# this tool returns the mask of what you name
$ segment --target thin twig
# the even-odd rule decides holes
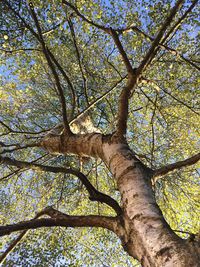
[[[81,58],[78,46],[77,44],[75,32],[72,20],[69,17],[68,22],[70,29],[76,52],[79,66],[82,76],[83,80],[83,84],[85,96],[87,104],[89,105],[89,98],[87,92],[87,84],[86,77],[85,77],[81,61]]]

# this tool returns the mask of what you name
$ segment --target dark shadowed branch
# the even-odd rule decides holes
[[[41,49],[33,48],[22,48],[10,50],[8,50],[0,48],[0,51],[4,52],[6,54],[10,54],[22,52],[32,51],[41,52],[42,50]]]
[[[58,211],[52,208],[49,208],[49,212],[48,210],[44,213],[48,215],[52,218],[50,218],[34,219],[26,221],[20,222],[16,224],[1,226],[0,227],[0,236],[3,236],[8,235],[14,232],[23,230],[23,231],[31,229],[35,229],[43,227],[53,227],[57,226],[70,227],[100,227],[105,228],[114,232],[116,227],[117,221],[117,219],[113,217],[103,216],[92,215],[84,216],[71,216]]]
[[[123,89],[120,95],[118,107],[118,111],[117,126],[116,133],[115,135],[121,138],[124,138],[126,134],[127,128],[128,113],[129,103],[129,99],[132,93],[133,93],[133,89],[137,82],[136,70],[132,68],[132,66],[125,51],[119,38],[118,34],[114,29],[110,28],[110,33],[116,45],[121,56],[125,66],[128,73],[128,80],[126,85]]]
[[[174,55],[181,58],[184,61],[195,68],[200,71],[200,67],[190,60],[184,56],[178,51],[164,44],[159,43],[159,45],[158,46],[163,49],[165,49],[173,55]],[[155,38],[151,37],[137,28],[137,29],[136,31],[136,27],[131,27],[134,29],[132,30],[140,33],[145,37],[151,41],[154,41],[154,39]]]
[[[166,44],[169,39],[170,36],[173,36],[172,33],[175,33],[178,29],[180,26],[182,22],[186,17],[192,10],[195,6],[197,4],[198,0],[195,0],[191,5],[186,11],[171,28],[165,35],[161,42],[161,46],[163,45],[168,51],[174,53],[175,51],[175,55],[178,56],[191,65],[197,69],[200,70],[200,69],[197,65],[192,62],[191,62],[182,55],[175,50],[172,49],[164,45]],[[159,47],[158,45],[157,50],[155,53],[159,50],[160,46]]]
[[[12,133],[16,134],[20,134],[35,135],[40,134],[45,132],[45,130],[44,130],[37,132],[22,131],[16,130],[7,125],[6,123],[0,120],[0,124],[5,128],[9,131],[8,132],[4,134],[1,134],[0,136],[1,136]]]
[[[46,47],[48,52],[50,56],[52,61],[57,67],[60,72],[67,83],[69,87],[71,95],[72,102],[72,106],[71,111],[69,115],[69,119],[70,118],[74,115],[74,113],[76,106],[77,102],[77,98],[74,86],[72,82],[69,77],[69,76],[61,65],[55,57],[53,53],[51,52],[47,46]]]
[[[48,47],[47,46],[47,50],[53,62],[57,67],[60,72],[66,81],[69,86],[71,92],[72,100],[72,109],[70,118],[73,114],[76,106],[77,98],[75,91],[75,89],[69,77],[66,72],[62,67],[51,51],[50,51]]]
[[[96,190],[93,185],[92,185],[84,174],[77,170],[64,168],[65,167],[55,167],[34,163],[15,160],[8,157],[4,157],[0,156],[0,163],[12,166],[16,166],[22,168],[26,168],[37,169],[41,171],[43,171],[55,173],[60,173],[71,174],[79,178],[86,188],[90,196],[91,197],[89,197],[91,201],[98,201],[106,204],[116,211],[115,212],[119,215],[122,213],[122,210],[118,203],[114,199],[107,195]]]
[[[52,207],[48,207],[43,210],[37,213],[35,217],[32,220],[11,225],[11,227],[7,226],[0,226],[0,236],[2,236],[17,231],[17,225],[19,230],[23,230],[17,237],[17,238],[12,241],[7,248],[0,257],[0,264],[2,264],[8,256],[19,243],[28,233],[30,229],[33,229],[41,227],[45,227],[52,226],[58,226],[56,225],[52,225],[52,219],[57,221],[59,218],[61,222],[61,225],[59,226],[63,226],[63,221],[62,223],[63,218],[67,218],[69,223],[69,216],[57,210],[56,210]],[[89,224],[90,218],[91,217],[92,219],[90,223],[95,223],[95,219],[101,221],[97,223],[97,227],[98,227],[98,223],[103,225],[99,227],[103,227],[107,228],[106,225],[110,223],[110,228],[108,229],[114,231],[115,219],[115,218],[110,217],[92,216],[87,216],[83,225],[76,225],[79,226],[90,226],[90,225],[86,225],[88,220],[88,224]],[[83,218],[85,216],[72,216],[71,219],[70,223],[72,223],[73,225],[73,219],[75,224],[78,223],[77,221]],[[34,223],[39,217],[43,216],[46,215],[52,218],[50,221],[44,219],[36,222],[34,225]],[[67,219],[66,222],[67,224]]]
[[[28,144],[24,145],[16,144],[11,144],[7,145],[2,142],[0,142],[0,147],[2,147],[3,148],[1,152],[0,153],[1,154],[8,153],[19,150],[33,147],[37,147],[41,144],[39,142],[35,142]],[[3,149],[6,147],[12,147],[9,149]]]

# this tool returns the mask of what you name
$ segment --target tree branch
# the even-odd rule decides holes
[[[159,87],[155,81],[145,78],[142,76],[140,79],[141,83],[145,84],[149,84],[150,85],[158,92],[161,90],[172,98],[178,102],[182,105],[186,107],[196,114],[199,115],[199,113],[198,112],[194,110],[194,108],[190,106],[186,103],[176,97],[171,93],[161,87]]]
[[[3,253],[0,257],[0,264],[4,264],[3,263],[8,256],[19,243],[27,234],[28,232],[28,230],[25,230],[19,234],[18,237],[11,242],[8,247]],[[44,210],[38,213],[34,218],[35,219],[37,219],[42,216],[46,214],[48,210],[49,209],[44,209]]]
[[[96,23],[88,19],[82,14],[81,14],[77,8],[70,3],[64,0],[61,2],[74,10],[76,14],[86,22],[95,27],[102,30],[107,33],[111,32],[110,31],[110,28],[104,26]],[[121,28],[117,28],[113,29],[114,31],[119,33],[120,34],[132,30],[141,34],[146,38],[147,38],[154,43],[155,39],[144,32],[137,27],[135,26],[128,26],[130,27]],[[177,51],[176,50],[165,45],[160,43],[158,43],[158,46],[166,49],[173,54],[180,57],[189,64],[199,70],[200,70],[200,68],[195,64],[193,62],[186,58]],[[169,35],[175,28],[179,27],[180,24],[194,7],[197,4],[198,0],[194,0],[190,7],[188,9],[185,13],[177,22],[174,26],[168,33]],[[177,4],[179,4],[178,1]],[[176,8],[176,7],[177,6],[173,7]],[[182,2],[184,1],[179,1]],[[157,34],[157,36],[156,39],[158,36]]]
[[[153,42],[151,47],[136,71],[132,69],[132,67],[128,58],[119,39],[119,37],[116,30],[102,26],[88,19],[79,12],[78,9],[68,2],[64,0],[62,2],[73,9],[78,16],[88,23],[104,31],[112,36],[117,47],[121,55],[127,70],[129,74],[129,78],[127,86],[123,89],[120,96],[118,112],[118,117],[117,128],[115,136],[122,138],[125,136],[127,128],[128,110],[128,101],[132,90],[137,83],[139,77],[142,72],[148,65],[151,61],[155,55],[155,51],[165,32],[167,28],[170,24],[177,11],[182,4],[183,0],[178,0],[178,1],[171,11],[170,14],[163,24],[154,41]]]
[[[165,36],[162,41],[163,44],[171,34],[171,33],[175,31],[180,27],[181,23],[192,10],[195,6],[197,4],[198,0],[193,0],[192,4],[190,6],[186,11],[178,20],[168,32]]]
[[[133,75],[134,70],[133,70],[132,66],[124,49],[117,33],[114,29],[110,28],[110,33],[113,38],[114,41],[118,49],[118,51],[119,51],[123,61],[126,67],[127,71],[129,75]]]
[[[158,46],[163,49],[165,49],[173,55],[174,55],[181,58],[181,59],[189,64],[198,70],[200,70],[199,66],[198,66],[193,62],[181,54],[181,53],[174,49],[170,47],[165,44],[159,42]],[[119,29],[118,32],[121,33],[128,31],[133,31],[140,34],[150,41],[152,42],[156,39],[150,36],[146,33],[137,27],[135,26],[131,26],[123,29]]]
[[[28,148],[33,147],[39,147],[40,143],[39,142],[29,143],[31,144],[22,145],[22,146],[18,144],[13,144],[7,145],[1,142],[0,143],[0,147],[15,147],[10,149],[5,149],[1,152],[0,153],[1,154],[8,153],[19,150]]]
[[[72,104],[73,108],[75,107],[76,99],[75,91],[73,85],[70,80],[68,76],[59,63],[56,59],[55,57],[47,46],[45,46],[47,51],[50,56],[52,60],[59,70],[63,76],[64,78],[67,82],[69,86],[71,91],[72,99],[73,103]],[[40,43],[41,41],[41,40],[40,36],[36,33],[19,13],[14,10],[7,0],[3,0],[11,11],[22,21],[25,26],[35,37]],[[43,35],[46,33],[41,33],[43,37]],[[40,51],[39,49],[38,51]],[[73,111],[72,112],[73,114]]]
[[[197,4],[198,0],[194,0],[193,2],[183,15],[178,20],[173,26],[167,33],[162,40],[161,44],[162,45],[158,46],[157,50],[158,52],[159,47],[163,46],[166,49],[173,54],[176,54],[174,55],[178,56],[185,61],[197,69],[200,70],[200,69],[197,65],[190,61],[182,55],[175,50],[170,48],[163,44],[167,41],[168,37],[180,27],[181,23],[191,11],[195,6]],[[156,51],[155,53],[157,53]]]
[[[189,64],[198,70],[200,70],[199,66],[198,66],[193,62],[184,56],[179,52],[163,43],[174,30],[177,30],[181,23],[192,10],[198,2],[198,0],[194,0],[193,2],[183,15],[175,24],[169,31],[165,37],[166,38],[162,40],[162,43],[159,43],[158,46],[163,49],[165,49],[173,55],[178,56],[187,63]],[[144,37],[152,42],[156,39],[150,36],[146,33],[137,27],[132,25],[128,27],[120,29],[116,29],[118,32],[122,34],[124,32],[131,31],[131,30],[140,34],[144,36]]]
[[[92,215],[84,216],[70,216],[55,210],[54,210],[50,212],[53,214],[52,218],[33,219],[28,221],[18,222],[20,223],[10,225],[0,226],[0,236],[5,236],[17,231],[24,230],[35,229],[43,227],[53,227],[57,226],[70,227],[100,227],[105,228],[114,232],[115,232],[116,225],[117,223],[117,219],[113,217],[103,216]]]
[[[46,46],[45,42],[42,35],[42,31],[37,18],[36,14],[34,10],[34,7],[31,1],[29,4],[31,14],[35,23],[38,33],[39,41],[41,44],[43,50],[44,56],[45,54],[46,59],[54,77],[55,81],[59,94],[62,107],[63,122],[65,130],[68,135],[71,135],[72,133],[69,126],[67,115],[66,107],[66,103],[62,87],[60,82],[59,77],[53,64],[50,56],[49,51]]]
[[[115,135],[121,138],[125,137],[127,129],[128,113],[129,103],[129,99],[132,93],[133,93],[133,89],[137,82],[138,81],[137,76],[133,75],[133,77],[129,78],[129,79],[126,86],[123,89],[120,95],[119,102],[118,110],[117,127]]]
[[[129,73],[130,69],[131,69],[132,75],[129,75],[129,78],[127,86],[123,89],[121,94],[120,96],[118,112],[118,120],[117,127],[116,136],[121,137],[121,138],[125,136],[127,128],[128,112],[128,102],[131,95],[131,92],[137,83],[138,79],[142,72],[143,72],[154,57],[156,53],[156,49],[164,35],[165,32],[167,28],[170,24],[177,11],[180,7],[182,4],[183,0],[179,0],[176,4],[171,10],[170,14],[165,21],[153,42],[150,49],[149,50],[140,65],[136,70],[133,70],[131,65],[129,65],[130,63],[122,46],[117,34],[114,30],[111,30],[111,35],[112,33],[113,37],[123,59]]]
[[[115,210],[116,214],[119,215],[122,213],[122,210],[118,203],[114,199],[107,195],[98,191],[94,187],[89,181],[85,175],[77,170],[64,168],[65,167],[55,167],[29,162],[19,161],[8,157],[4,157],[0,156],[0,162],[1,164],[5,164],[22,168],[26,168],[37,169],[41,171],[43,171],[55,173],[61,173],[70,174],[74,175],[79,178],[86,188],[90,196],[89,199],[92,201],[98,201],[106,204]]]
[[[38,132],[21,131],[15,130],[11,128],[6,124],[2,121],[0,119],[0,124],[2,124],[8,131],[6,134],[12,133],[17,134],[23,134],[32,135],[36,135],[46,132],[46,130],[42,130]],[[3,134],[1,135],[0,136],[5,135]]]
[[[69,134],[71,134],[71,132],[70,128],[68,124],[67,117],[65,99],[63,92],[58,75],[52,62],[52,60],[61,72],[63,76],[66,80],[71,90],[73,102],[73,108],[75,105],[76,97],[72,83],[71,83],[69,78],[53,55],[48,48],[45,43],[43,38],[43,34],[42,32],[34,10],[33,5],[31,2],[29,3],[30,9],[31,14],[34,20],[36,27],[38,31],[38,35],[26,21],[10,4],[7,0],[3,0],[4,2],[8,7],[22,22],[25,26],[35,37],[41,44],[43,49],[43,52],[47,60],[49,66],[51,70],[54,77],[59,94],[61,102],[62,107],[63,121],[64,126]]]
[[[62,3],[74,10],[77,15],[78,16],[84,20],[86,22],[93,26],[106,32],[107,32],[108,34],[110,29],[106,27],[96,23],[91,20],[90,20],[84,16],[84,15],[80,13],[78,9],[73,5],[67,1],[63,0],[62,1]]]
[[[82,75],[84,91],[87,104],[88,106],[89,104],[89,99],[87,91],[87,82],[86,78],[84,74],[84,72],[81,61],[81,57],[77,43],[76,38],[75,32],[73,24],[73,22],[70,17],[68,20],[68,22],[71,33],[73,41],[77,56],[77,58],[80,70]]]
[[[174,7],[171,10],[169,15],[166,19],[158,33],[155,39],[154,39],[150,48],[137,70],[137,74],[141,74],[147,67],[155,56],[157,51],[156,50],[156,49],[159,44],[159,43],[163,37],[165,32],[167,28],[171,23],[173,18],[176,14],[176,13],[181,6],[183,4],[184,0],[178,0]]]
[[[26,229],[21,232],[16,239],[13,240],[9,246],[3,253],[0,257],[0,264],[2,264],[8,256],[19,243],[28,233],[29,229],[34,229],[43,226],[38,226],[37,221],[37,227],[35,224],[35,228],[31,227],[31,225],[25,226],[26,223],[33,222],[40,217],[44,215],[48,215],[49,216],[53,219],[57,221],[58,218],[63,219],[63,217],[69,219],[67,218],[71,217],[57,210],[53,209],[53,207],[49,206],[51,207],[47,207],[43,210],[36,214],[36,216],[32,220],[25,222],[24,221],[16,225],[20,227],[25,227]],[[113,226],[113,228],[108,230],[113,230],[116,223],[115,220],[116,219],[112,217],[108,217],[96,216],[96,220],[97,219],[101,221],[102,223],[108,219],[109,223],[111,222]],[[0,236],[2,236],[10,233],[4,233],[5,229],[8,230],[7,226],[0,226]],[[12,229],[11,232],[18,231],[15,226],[17,226],[15,225],[11,225],[11,226],[15,227],[15,230]],[[76,217],[82,218],[85,216],[74,216],[72,217]],[[94,222],[95,216],[90,216],[93,220]],[[44,220],[42,221],[40,221],[40,223],[44,222]],[[89,216],[86,217],[88,217],[87,219],[89,220]],[[46,220],[45,222],[48,223]],[[106,227],[105,227],[105,228],[109,229]]]
[[[81,117],[83,116],[98,103],[103,99],[107,97],[119,84],[127,78],[127,75],[124,76],[119,80],[107,91],[101,95],[101,96],[97,98],[88,105],[87,108],[86,108],[78,114],[70,121],[70,125],[75,122]],[[62,130],[63,124],[61,123],[59,124],[54,127],[53,128],[54,128],[58,129],[57,128]],[[52,128],[47,130],[46,131],[46,132],[51,130]]]
[[[178,162],[167,165],[153,171],[153,179],[155,183],[161,176],[168,174],[168,173],[173,171],[177,169],[182,169],[180,168],[186,167],[192,165],[196,163],[200,160],[200,153],[199,153],[195,155],[182,161],[178,161]]]
[[[72,99],[72,109],[71,116],[73,115],[76,104],[77,99],[74,87],[69,77],[60,64],[53,54],[49,49],[47,46],[47,48],[48,52],[51,57],[52,60],[57,67],[59,71],[60,71],[64,78],[67,82],[70,88]]]

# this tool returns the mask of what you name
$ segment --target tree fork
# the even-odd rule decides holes
[[[121,142],[117,139],[99,134],[95,134],[76,135],[64,139],[62,153],[65,154],[71,153],[80,155],[81,153],[87,156],[101,158],[108,167],[116,179],[122,199],[123,215],[123,226],[125,229],[126,235],[119,236],[128,253],[140,261],[145,266],[153,266],[157,267],[174,266],[180,267],[193,266],[198,266],[197,261],[197,256],[193,249],[183,240],[175,234],[165,220],[161,211],[156,202],[152,188],[151,179],[153,175],[153,171],[147,167],[136,158],[126,142]],[[60,153],[59,148],[60,139],[57,137],[51,139],[47,139],[40,144],[49,151]],[[192,259],[189,255],[193,255]]]

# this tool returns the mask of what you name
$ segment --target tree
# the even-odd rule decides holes
[[[2,0],[1,5],[1,23],[2,27],[1,52],[2,73],[1,90],[1,148],[0,161],[2,169],[1,186],[1,217],[0,236],[4,235],[1,260],[7,266],[23,266],[46,266],[46,260],[52,266],[129,266],[137,260],[142,266],[199,266],[200,244],[198,233],[198,172],[197,163],[200,158],[198,151],[198,94],[197,90],[199,66],[198,55],[198,37],[196,27],[198,11],[197,1],[140,1],[65,1],[16,1]],[[79,251],[78,256],[74,256],[75,251]],[[102,251],[108,254],[103,258]]]

